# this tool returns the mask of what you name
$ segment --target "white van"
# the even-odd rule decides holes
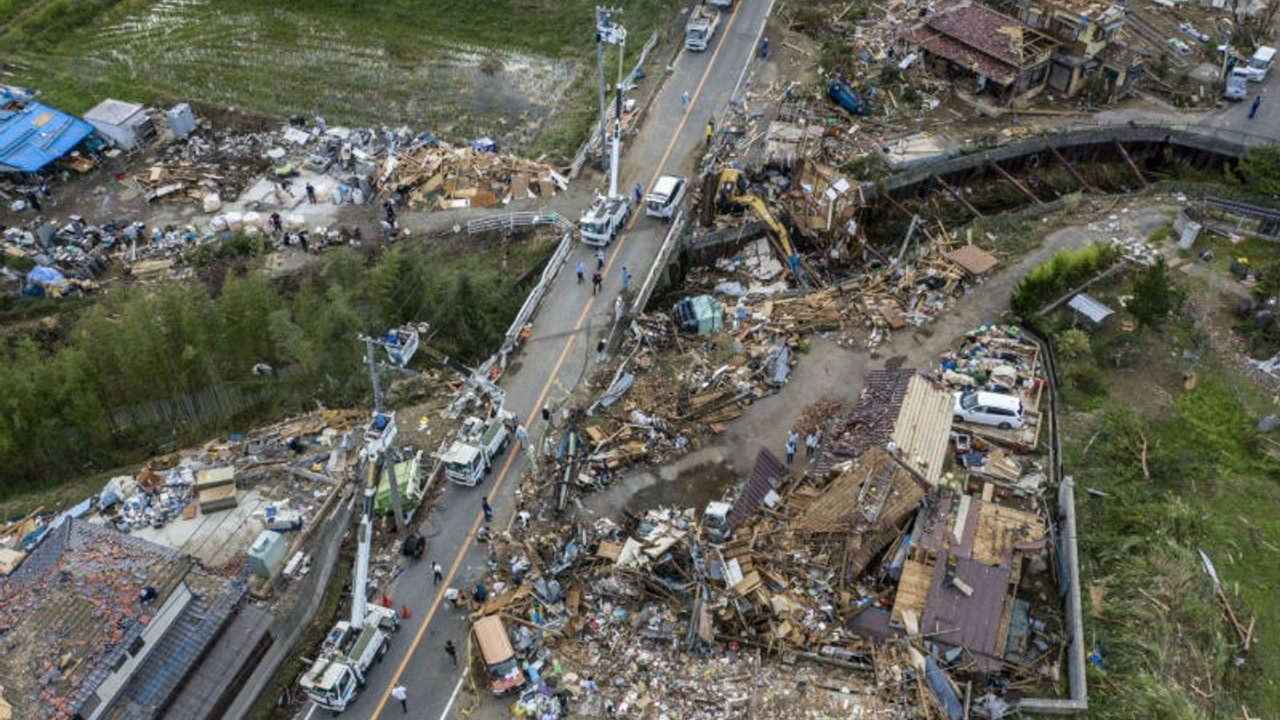
[[[1273,65],[1276,53],[1276,48],[1268,46],[1261,46],[1255,52],[1245,65],[1245,69],[1248,73],[1249,79],[1255,82],[1260,82],[1264,80],[1271,66]]]
[[[979,391],[975,392],[955,392],[954,420],[960,422],[995,426],[1001,429],[1011,429],[1022,428],[1024,421],[1024,414],[1021,400],[1017,396]]]
[[[688,190],[688,180],[682,177],[663,175],[658,180],[645,200],[645,212],[647,216],[661,218],[667,220],[673,217]]]

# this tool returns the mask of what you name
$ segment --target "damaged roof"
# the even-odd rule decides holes
[[[34,101],[9,95],[0,96],[4,103],[0,105],[0,172],[36,172],[65,155],[93,132],[93,128],[86,122]]]
[[[120,663],[160,607],[192,567],[192,559],[174,551],[87,521],[70,519],[48,532],[19,569],[0,583],[0,639],[6,651],[0,654],[0,677],[5,678],[5,698],[17,706],[33,709],[26,717],[40,720],[69,719],[81,711],[104,679]],[[149,586],[158,594],[151,603],[141,603],[140,593]]]
[[[975,73],[981,73],[1002,86],[1011,83],[1026,64],[1037,62],[1047,47],[1037,50],[1027,45],[1037,45],[1051,39],[1035,31],[1017,19],[998,12],[986,6],[966,1],[928,16],[921,24],[903,31],[902,36],[925,49]]]
[[[943,644],[962,647],[974,654],[978,664],[988,670],[999,669],[1004,641],[1000,632],[1006,605],[1009,601],[1010,569],[987,565],[969,558],[956,557],[943,551],[934,566],[931,586],[920,623],[920,632]]]
[[[910,380],[915,370],[876,370],[867,374],[864,389],[857,403],[843,416],[833,422],[827,436],[823,456],[815,466],[818,471],[823,472],[842,460],[859,457],[872,448],[885,446],[892,437],[899,413],[906,397]]]
[[[891,439],[900,452],[899,457],[902,462],[932,485],[936,485],[942,473],[948,451],[949,438],[954,416],[954,398],[950,393],[920,375],[912,375],[908,381],[906,391],[891,434]]]

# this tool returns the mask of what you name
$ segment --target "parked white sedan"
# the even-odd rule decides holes
[[[1001,429],[1010,429],[1021,428],[1024,423],[1024,414],[1021,400],[1015,396],[988,392],[975,391],[971,392],[956,392],[954,415],[956,421],[977,424],[995,426]]]

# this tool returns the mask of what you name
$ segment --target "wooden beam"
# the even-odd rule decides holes
[[[1133,161],[1130,156],[1119,141],[1113,141],[1115,146],[1139,182],[1141,186],[1145,188],[1148,184],[1141,172]]]
[[[1100,192],[1083,178],[1074,167],[1072,163],[1065,158],[1054,146],[1050,145],[1049,149],[1054,156],[1068,171],[1075,180],[1081,185],[1082,189],[1086,192],[1097,194]]]
[[[938,176],[933,176],[933,179],[936,181],[966,208],[972,214],[979,219],[985,216],[973,206],[963,195],[958,189],[948,184]]]
[[[1041,200],[1019,181],[994,161],[987,161],[987,165],[997,171],[1003,178],[1011,183],[1020,191],[1038,205],[1046,204]]]

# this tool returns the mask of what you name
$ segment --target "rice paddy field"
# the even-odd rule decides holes
[[[458,141],[489,134],[511,148],[559,152],[581,140],[589,124],[595,96],[594,2],[587,0],[486,0],[468,3],[427,0],[0,0],[0,61],[5,83],[39,89],[47,103],[80,114],[105,97],[159,103],[189,100],[266,116],[321,115],[329,122],[375,126],[407,126]],[[620,3],[634,56],[654,28],[667,26],[678,14],[676,0],[631,0]]]

